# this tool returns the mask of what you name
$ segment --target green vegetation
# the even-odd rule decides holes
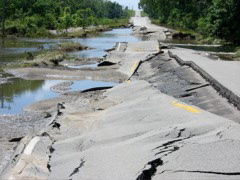
[[[142,11],[141,12],[141,17],[147,17],[148,16],[146,12]]]
[[[183,0],[140,0],[140,6],[150,17],[154,19],[158,19],[160,23],[164,24],[168,24],[176,27],[180,27],[186,29],[190,29],[196,31],[201,34],[202,38],[211,37],[208,41],[212,41],[214,39],[222,39],[232,43],[238,45],[240,44],[240,6],[240,0],[203,0],[205,1],[194,0],[186,1],[188,0],[181,1]]]
[[[37,65],[54,66],[58,65],[59,63],[60,62],[64,60],[65,56],[62,52],[58,51],[49,51],[51,52],[47,52],[39,55],[30,62],[36,66]]]
[[[134,17],[135,15],[135,10],[128,10],[129,17]]]
[[[236,52],[236,56],[237,60],[239,60],[240,62],[240,48],[238,48],[238,50]]]
[[[113,28],[124,27],[129,23],[129,19],[110,19],[104,18],[106,19],[99,19],[98,26],[96,26],[85,28],[84,29],[72,32],[68,32],[65,36],[70,37],[84,37],[94,35],[100,32],[110,30]]]
[[[33,67],[46,66],[50,66],[50,67],[59,65],[59,62],[63,61],[65,58],[65,57],[64,53],[58,50],[54,50],[52,51],[47,51],[38,55],[35,57],[32,55],[31,54],[32,58],[28,58],[30,53],[28,53],[28,57],[24,60],[19,60],[18,62],[8,63],[4,68],[8,69],[21,68]]]
[[[66,42],[68,43],[64,43],[58,44],[52,48],[58,50],[62,52],[70,52],[84,50],[89,48],[85,46],[84,46],[79,43],[75,42]]]
[[[120,19],[128,19],[130,15],[129,12],[128,7],[124,8],[120,5],[118,3],[104,0],[73,0],[69,1],[63,0],[17,0],[11,1],[3,0],[7,3],[5,4],[6,34],[16,34],[20,36],[49,36],[51,35],[48,30],[65,30],[71,27],[81,27],[85,28],[92,25],[110,25],[114,22],[115,24]],[[3,5],[1,2],[0,9],[2,9]]]

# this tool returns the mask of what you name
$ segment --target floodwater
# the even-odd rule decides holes
[[[44,100],[57,97],[59,94],[50,90],[51,87],[60,83],[64,82],[66,81],[56,80],[35,80],[33,81],[29,80],[25,80],[18,78],[12,78],[9,83],[0,85],[0,114],[17,114],[23,112],[23,108],[31,104]],[[90,89],[96,87],[112,87],[116,85],[116,83],[108,82],[103,82],[88,80],[84,80],[80,81],[73,81],[73,85],[71,85],[69,91],[80,91]]]
[[[199,43],[195,40],[177,40],[169,39],[163,42],[166,43],[175,46],[173,47],[178,47],[183,48],[190,49],[201,52],[206,52],[206,54],[208,54],[211,59],[217,59],[227,61],[234,61],[236,60],[235,53],[233,53],[237,50],[236,47],[232,46],[227,46],[213,45],[209,45],[203,44],[205,45],[197,44]]]
[[[94,37],[86,38],[60,39],[29,39],[25,38],[17,39],[7,39],[0,41],[0,64],[16,61],[25,57],[27,52],[31,52],[34,54],[42,53],[40,52],[46,50],[51,50],[51,47],[59,43],[70,42],[78,42],[84,45],[92,48],[91,50],[81,51],[67,54],[73,58],[85,58],[100,57],[100,58],[106,54],[106,50],[113,48],[116,44],[116,42],[136,42],[142,40],[132,35],[132,30],[124,28],[125,29],[115,29],[110,31],[104,32]],[[35,103],[35,102],[52,98],[59,96],[59,94],[51,91],[50,87],[62,82],[64,81],[48,80],[24,80],[19,78],[15,78],[11,77],[8,84],[4,84],[0,85],[0,114],[15,114],[22,113],[25,106]],[[71,87],[71,91],[81,90],[85,90],[90,88],[99,87],[104,87],[115,86],[117,83],[107,82],[101,82],[95,81],[85,80],[83,81],[74,81],[74,83]],[[95,64],[76,66],[71,66],[71,68],[96,68],[99,63],[93,63]]]
[[[0,85],[0,141],[0,173],[9,161],[14,150],[13,148],[17,143],[9,143],[9,139],[16,137],[22,137],[28,134],[34,134],[46,126],[46,120],[42,118],[38,119],[36,113],[33,117],[24,114],[24,107],[42,100],[44,100],[60,96],[60,94],[50,90],[51,87],[64,81],[59,80],[24,80],[20,78],[13,77],[6,75],[8,79],[9,83]],[[90,38],[59,39],[30,39],[24,38],[12,39],[14,38],[4,40],[0,39],[0,65],[4,65],[6,63],[17,61],[25,58],[28,51],[35,55],[47,50],[51,50],[51,47],[58,43],[71,42],[79,42],[86,46],[89,46],[94,49],[80,52],[70,53],[69,55],[75,58],[85,58],[98,57],[100,58],[106,54],[106,50],[114,47],[116,42],[120,41],[129,42],[135,42],[141,40],[131,35],[131,29],[114,29],[114,30],[106,32],[94,37]],[[69,91],[79,91],[99,87],[111,87],[116,85],[116,83],[110,82],[103,82],[87,80],[80,81],[74,81],[70,87]],[[71,67],[74,68],[96,68],[97,62],[90,65],[84,65],[77,67]],[[0,73],[0,78],[5,78],[5,74]]]
[[[85,58],[104,57],[102,56],[106,55],[106,50],[109,49],[113,48],[116,44],[118,42],[136,42],[141,40],[141,39],[132,35],[132,30],[129,28],[125,28],[123,29],[113,29],[115,30],[105,32],[101,34],[97,37],[88,38],[72,39],[72,41],[76,42],[80,42],[80,43],[92,48],[94,49],[90,50],[86,50],[77,52],[70,53],[70,56],[78,58]]]
[[[78,65],[72,66],[71,64],[71,66],[66,64],[65,66],[70,68],[77,69],[90,68],[97,68],[99,63],[92,63],[94,64],[90,64]]]
[[[232,46],[218,46],[206,45],[202,45],[184,44],[178,44],[173,46],[177,47],[190,49],[201,52],[205,52],[210,59],[215,59],[227,61],[235,61],[235,56],[234,52],[236,51],[236,48]]]
[[[35,55],[43,51],[50,50],[55,45],[60,43],[71,42],[78,42],[93,49],[87,50],[76,52],[68,53],[71,57],[78,58],[85,58],[102,57],[106,54],[106,50],[114,47],[117,42],[136,42],[141,40],[141,39],[132,35],[132,30],[129,28],[123,28],[119,29],[114,29],[110,31],[104,32],[96,36],[91,37],[87,38],[77,38],[65,39],[61,38],[55,39],[42,38],[40,39],[20,38],[16,38],[0,39],[0,64],[23,59],[26,58],[27,52],[31,52]]]
[[[7,63],[12,61],[16,61],[25,57],[27,52],[31,52],[34,54],[38,54],[45,50],[51,50],[51,47],[59,43],[70,42],[78,42],[93,49],[87,50],[70,53],[67,54],[73,58],[85,58],[102,57],[106,54],[106,50],[114,47],[117,42],[135,42],[143,40],[138,37],[133,36],[131,28],[125,28],[123,29],[115,29],[110,31],[104,32],[96,36],[88,38],[59,39],[35,39],[23,38],[17,39],[12,38],[3,40],[0,41],[0,63]],[[24,107],[33,103],[43,100],[59,96],[59,94],[51,91],[50,87],[59,83],[63,81],[49,80],[45,81],[35,80],[33,81],[25,80],[18,78],[11,78],[10,83],[1,85],[0,88],[0,114],[11,114],[22,113]],[[199,51],[214,52],[230,52],[234,50],[232,48],[220,47],[205,46],[193,45],[187,44],[192,41],[182,41],[176,42],[172,40],[171,44],[172,43],[179,43],[176,47],[182,47],[191,49]],[[114,83],[110,84],[105,82],[89,81],[76,81],[72,86],[72,90],[82,90],[95,87],[102,86],[114,86]],[[97,68],[98,63],[96,63],[78,66],[68,66],[74,68]],[[221,55],[221,59],[232,60],[227,58],[228,56]]]

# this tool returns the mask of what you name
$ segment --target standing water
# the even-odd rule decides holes
[[[18,60],[24,58],[26,52],[39,53],[44,50],[38,47],[42,47],[46,50],[50,50],[52,45],[53,46],[59,43],[72,42],[78,42],[93,49],[87,50],[70,53],[67,54],[73,58],[84,58],[101,57],[106,54],[106,50],[114,47],[117,42],[136,42],[141,40],[131,34],[133,30],[124,28],[126,29],[116,29],[102,33],[97,36],[89,38],[58,39],[29,39],[25,38],[17,39],[8,39],[2,40],[0,47],[0,63],[5,63]],[[52,98],[59,96],[59,94],[51,91],[50,87],[64,81],[48,80],[25,80],[18,78],[10,78],[9,83],[0,85],[0,114],[15,114],[23,112],[24,107],[35,102]],[[72,90],[83,90],[96,87],[105,87],[117,85],[115,83],[107,82],[89,81],[75,81],[72,86]],[[96,67],[95,64],[91,67]]]
[[[1,84],[1,76],[0,79],[0,154],[0,173],[9,161],[12,153],[14,152],[13,148],[18,143],[9,142],[10,139],[18,137],[22,137],[28,134],[33,134],[44,128],[47,120],[39,118],[35,113],[33,117],[27,114],[23,114],[23,110],[26,106],[39,101],[59,96],[59,94],[50,90],[50,87],[62,82],[64,81],[48,80],[24,80],[20,78],[10,77],[8,75],[8,84]],[[23,59],[28,51],[35,55],[45,50],[49,50],[53,46],[59,43],[70,42],[79,42],[86,46],[93,48],[91,50],[82,51],[68,54],[74,58],[85,58],[98,57],[100,58],[106,54],[106,49],[113,48],[118,41],[123,42],[135,42],[141,40],[131,35],[131,29],[114,29],[114,30],[106,32],[94,37],[90,38],[59,39],[33,39],[21,38],[0,40],[0,65],[4,65],[6,63],[12,62]],[[117,84],[110,82],[102,82],[86,80],[81,81],[76,81],[71,86],[69,91],[85,90],[90,88],[115,86]]]

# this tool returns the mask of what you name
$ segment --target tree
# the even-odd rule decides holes
[[[139,6],[152,18],[159,19],[161,23],[164,23],[179,27],[195,30],[202,34],[206,36],[210,36],[227,40],[232,42],[236,44],[240,44],[240,0],[140,0]]]
[[[5,0],[2,0],[2,37],[6,36],[5,35],[5,2],[6,4]]]
[[[25,35],[31,32],[35,33],[33,32],[43,29],[49,30],[58,28],[67,30],[70,26],[87,26],[96,24],[108,19],[107,23],[108,22],[113,22],[112,20],[116,18],[127,18],[128,13],[127,10],[117,3],[112,2],[108,0],[10,0],[1,0],[0,7],[1,9],[5,9],[5,2],[7,5],[7,11],[2,12],[2,21],[6,21],[6,33],[12,34]],[[3,22],[2,25],[3,28]]]
[[[61,23],[61,27],[63,30],[64,28],[67,35],[68,29],[68,28],[72,26],[72,18],[71,14],[70,9],[69,7],[66,7],[64,11],[63,15],[60,20],[61,20],[60,25]]]

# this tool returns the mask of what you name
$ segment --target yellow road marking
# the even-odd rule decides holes
[[[190,112],[195,113],[200,113],[202,112],[198,109],[191,106],[185,105],[180,103],[176,101],[172,102],[173,105],[177,107],[182,108]]]
[[[131,80],[129,80],[125,82],[130,83],[131,83]]]
[[[116,51],[120,51],[119,50],[121,46],[121,43],[119,41],[118,46],[116,50]]]
[[[133,73],[137,67],[138,65],[138,61],[136,61],[133,65],[131,69],[132,74]]]

